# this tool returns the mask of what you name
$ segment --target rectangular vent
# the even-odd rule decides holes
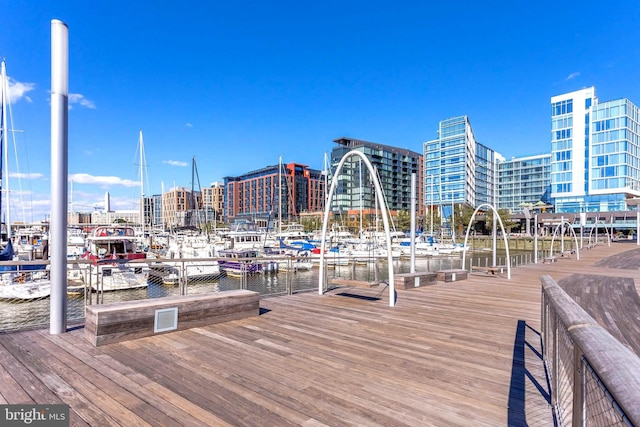
[[[176,307],[171,308],[159,309],[155,310],[154,333],[176,330],[178,326],[178,308]]]

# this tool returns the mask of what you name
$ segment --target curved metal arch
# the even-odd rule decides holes
[[[565,224],[569,226],[569,228],[573,234],[576,250],[576,259],[579,260],[579,247],[576,234],[571,223],[566,220],[563,220],[562,222],[555,227],[554,232],[552,236],[549,257],[553,256],[553,247],[555,239],[556,233],[559,229],[561,226],[565,225]]]
[[[376,192],[377,200],[379,201],[382,215],[386,238],[388,257],[388,266],[389,306],[395,306],[395,289],[394,282],[393,261],[389,223],[385,199],[383,195],[381,186],[374,168],[364,153],[356,150],[352,150],[344,155],[339,163],[334,175],[329,192],[325,201],[325,208],[322,227],[319,274],[319,287],[318,291],[321,296],[324,292],[324,258],[326,247],[326,233],[333,194],[337,186],[338,181],[335,177],[339,176],[344,164],[348,158],[355,155],[363,161],[372,177]]]
[[[465,248],[467,247],[470,230],[473,222],[478,211],[483,207],[487,207],[491,209],[498,221],[503,235],[503,239],[505,243],[506,252],[507,270],[507,279],[510,280],[511,276],[511,265],[509,249],[506,232],[503,224],[500,218],[496,209],[492,205],[488,204],[481,204],[475,209],[473,214],[470,220],[465,234],[464,247]],[[464,269],[466,264],[465,265],[466,250],[463,250],[462,268]]]
[[[589,233],[589,245],[591,245],[591,240],[594,229],[596,230],[596,235],[594,244],[597,244],[597,235],[598,223],[602,223],[605,231],[605,233],[607,236],[607,242],[609,247],[611,244],[611,237],[612,231],[607,228],[607,223],[601,220],[595,220],[597,221],[593,224]]]

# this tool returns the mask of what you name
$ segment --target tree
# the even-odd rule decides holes
[[[498,209],[498,215],[505,229],[505,233],[509,233],[511,228],[518,223],[512,221],[511,215],[511,211],[508,209]],[[490,232],[492,231],[493,223],[493,211],[488,211],[486,214],[485,228]],[[499,227],[499,223],[497,226]]]
[[[458,209],[456,217],[456,224],[458,224],[457,231],[460,236],[465,234],[470,221],[472,216],[474,212],[474,208],[470,205],[464,204]],[[475,222],[477,222],[477,218],[475,218]]]
[[[401,231],[405,231],[410,229],[411,225],[411,215],[409,211],[399,211],[397,215],[397,230]]]

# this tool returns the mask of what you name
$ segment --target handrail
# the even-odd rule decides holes
[[[552,403],[561,426],[570,418],[572,425],[585,425],[597,419],[600,426],[605,418],[608,425],[618,424],[640,426],[640,364],[640,357],[618,341],[583,309],[548,275],[542,275],[541,279],[542,287],[542,321],[543,351],[546,363],[551,365],[550,370],[552,382]],[[561,392],[569,388],[570,392]]]

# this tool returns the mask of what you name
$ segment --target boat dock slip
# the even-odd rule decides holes
[[[85,339],[82,326],[60,335],[50,335],[48,330],[32,330],[0,334],[0,403],[70,404],[71,425],[306,426],[554,426],[549,399],[550,391],[541,356],[541,275],[549,275],[562,286],[575,274],[616,278],[628,293],[633,291],[632,280],[640,284],[640,269],[623,269],[631,260],[640,259],[640,249],[633,242],[599,246],[562,262],[513,267],[511,279],[478,271],[465,279],[397,291],[396,307],[389,307],[379,289],[353,288],[346,294],[308,292],[260,299],[260,315],[247,318],[95,347]],[[619,322],[615,323],[622,337],[635,333]],[[615,287],[606,285],[602,293],[616,295]]]

